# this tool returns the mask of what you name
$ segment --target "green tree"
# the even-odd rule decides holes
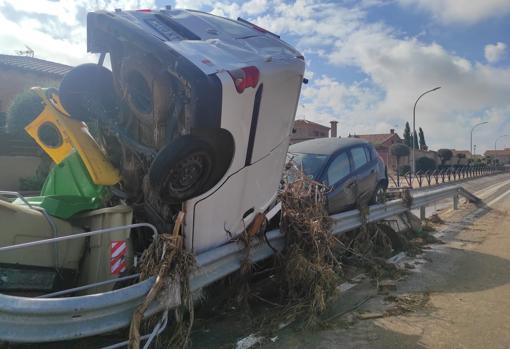
[[[413,139],[414,145],[414,149],[421,149],[419,148],[418,139],[417,132],[415,131],[414,130],[414,135]]]
[[[39,96],[32,91],[28,90],[16,96],[9,108],[6,117],[6,126],[7,132],[14,134],[19,135],[20,139],[25,139],[29,142],[33,142],[33,141],[24,130],[25,126],[35,119],[42,111],[44,107]],[[40,190],[49,172],[52,161],[44,152],[39,151],[39,154],[41,161],[33,176],[25,178],[20,178],[20,190]]]
[[[391,146],[390,151],[391,155],[392,155],[396,157],[397,165],[397,171],[399,171],[400,167],[400,159],[405,156],[409,156],[410,152],[409,148],[407,145],[400,143],[396,143]]]
[[[33,120],[42,112],[43,108],[42,102],[39,96],[32,91],[28,90],[17,95],[8,109],[6,117],[6,128],[9,133],[20,134],[25,134],[24,130],[25,126]]]
[[[466,158],[466,154],[462,153],[458,153],[456,154],[457,160],[457,165],[459,165],[462,159]]]
[[[427,147],[425,139],[424,133],[421,127],[419,127],[419,149],[422,150],[427,150]]]
[[[424,156],[419,158],[416,161],[416,170],[419,171],[430,171],[436,169],[437,165],[435,160]]]
[[[408,147],[412,147],[411,134],[410,126],[408,122],[406,122],[405,127],[405,128],[403,136],[404,140],[404,144],[408,146]]]
[[[453,152],[449,149],[439,149],[437,152],[437,153],[441,160],[441,165],[443,165],[444,166],[446,162],[450,160],[453,156]]]

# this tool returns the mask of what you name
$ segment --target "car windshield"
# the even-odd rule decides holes
[[[289,153],[289,158],[297,165],[299,169],[303,169],[304,174],[313,179],[316,179],[328,156],[328,155],[313,154],[299,153]]]

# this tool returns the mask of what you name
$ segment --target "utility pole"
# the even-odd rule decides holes
[[[426,91],[419,96],[416,101],[414,105],[413,112],[413,122],[412,143],[412,172],[413,176],[416,172],[415,165],[415,145],[416,141],[415,138],[416,132],[415,121],[416,107],[419,100],[425,95],[429,93],[437,90],[441,88],[440,86],[427,91]]]
[[[470,145],[470,150],[473,155],[474,155],[475,149],[473,149],[473,132],[476,127],[489,123],[486,121],[477,124],[473,126],[471,130]]]

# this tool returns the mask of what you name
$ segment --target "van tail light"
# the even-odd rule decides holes
[[[229,73],[232,78],[235,85],[236,89],[241,94],[246,88],[250,87],[255,88],[259,81],[260,73],[257,67],[253,66],[249,66],[229,71]]]

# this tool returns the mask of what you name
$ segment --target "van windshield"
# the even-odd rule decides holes
[[[313,179],[316,179],[320,173],[320,171],[325,163],[329,155],[312,154],[302,153],[289,153],[289,158],[295,163],[298,168],[303,170],[304,174]]]

